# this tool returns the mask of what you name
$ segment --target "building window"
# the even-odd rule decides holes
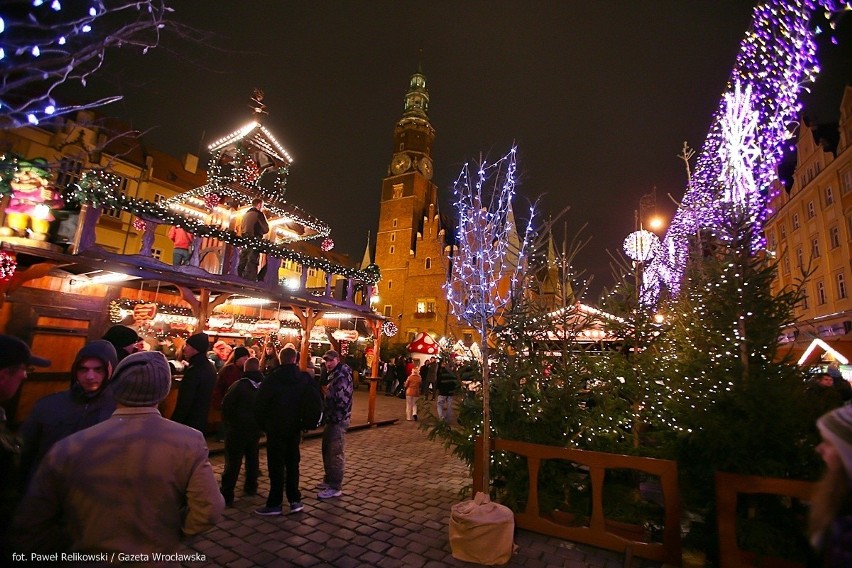
[[[841,182],[841,193],[844,195],[852,191],[852,168],[850,168],[840,174]]]
[[[308,271],[308,276],[312,277],[316,275],[316,269],[313,268],[309,268]]]
[[[162,249],[154,248],[152,248],[152,258],[156,259],[157,260],[161,260],[162,255],[163,253]]]
[[[396,228],[398,225],[398,220],[399,219],[395,218],[392,221],[392,227]]]
[[[809,201],[807,205],[807,219],[811,219],[815,217],[815,208],[814,203],[813,201]]]
[[[840,244],[840,233],[839,228],[836,224],[829,229],[830,239],[830,243],[831,249],[839,248]]]
[[[790,257],[785,255],[783,261],[783,268],[784,274],[790,274],[791,270],[790,263]]]
[[[465,344],[469,344],[473,342],[473,336],[472,332],[465,331],[464,333],[463,331],[463,341]]]
[[[383,309],[383,315],[388,318],[392,317],[392,305],[385,305]]]
[[[837,299],[843,299],[847,298],[847,292],[845,282],[845,277],[843,272],[836,273]]]
[[[792,227],[794,231],[798,229],[800,226],[799,217],[798,213],[794,213],[792,216]]]
[[[786,233],[786,227],[783,221],[779,224],[779,229],[780,239],[786,239],[787,234]]]
[[[774,232],[770,232],[769,231],[767,240],[768,244],[768,248],[773,251],[775,251],[777,243],[775,238],[775,234]]]
[[[412,343],[417,335],[417,330],[415,329],[409,329],[407,332],[408,339],[408,343]]]
[[[422,314],[435,312],[435,298],[422,298],[417,300],[416,308],[416,312]]]
[[[826,296],[824,282],[821,280],[816,283],[817,301],[818,305],[822,305],[826,303]]]
[[[162,206],[164,201],[166,201],[167,197],[166,196],[161,194],[155,193],[153,202],[158,205]]]
[[[803,251],[801,247],[796,248],[796,264],[798,268],[802,268],[804,266],[804,262]]]
[[[392,287],[392,282],[390,279],[387,283],[387,288],[389,291]]]
[[[116,194],[125,194],[127,190],[128,182],[128,178],[121,176],[116,176],[118,180],[118,185],[115,191]],[[121,209],[109,208],[111,209],[103,209],[103,216],[120,219],[122,211]]]
[[[815,258],[819,258],[820,254],[819,239],[815,237],[815,238],[812,239],[812,257]]]
[[[395,233],[391,233],[391,242],[395,242],[395,235],[396,237]]]
[[[56,186],[59,188],[66,188],[76,183],[81,179],[83,166],[82,162],[68,158],[62,158],[60,162],[59,169],[57,176]]]
[[[425,269],[427,270],[431,269],[432,263],[431,258],[428,258],[428,256],[425,260]]]
[[[827,206],[833,204],[834,202],[833,191],[831,187],[826,187],[825,190],[825,203]]]
[[[395,250],[395,246],[391,245],[389,249],[389,254],[394,254]]]
[[[303,270],[303,265],[301,264],[297,264],[295,268],[295,272],[299,274],[301,274]]]
[[[396,199],[401,198],[403,195],[403,184],[394,184],[392,187],[393,198]]]

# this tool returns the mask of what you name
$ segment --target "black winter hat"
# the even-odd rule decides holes
[[[199,333],[191,336],[187,339],[186,344],[192,347],[201,353],[206,353],[209,348],[209,339],[206,333]]]
[[[117,350],[118,350],[141,341],[142,339],[134,329],[123,325],[115,325],[108,330],[101,339],[106,340],[113,344]]]

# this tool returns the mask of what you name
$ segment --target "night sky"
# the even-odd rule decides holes
[[[250,121],[249,96],[254,86],[264,90],[270,115],[264,122],[294,158],[285,198],[329,223],[337,249],[361,260],[369,231],[375,236],[380,188],[391,158],[393,127],[401,115],[409,77],[421,63],[430,96],[429,116],[437,134],[433,150],[435,177],[444,210],[448,211],[450,187],[465,160],[501,157],[515,141],[519,148],[520,199],[543,197],[541,213],[544,217],[570,205],[567,217],[569,238],[584,224],[591,243],[578,259],[577,268],[595,276],[588,300],[595,301],[599,289],[612,283],[607,250],[616,251],[632,228],[639,197],[657,187],[658,212],[670,217],[675,208],[667,193],[681,199],[686,183],[684,165],[677,157],[685,140],[699,151],[750,20],[752,3],[747,1],[477,1],[382,1],[356,2],[183,0],[174,3],[176,20],[212,35],[203,46],[166,34],[160,47],[146,54],[115,50],[89,91],[125,94],[124,100],[101,110],[132,122],[136,129],[150,129],[146,143],[173,154],[194,153]],[[840,46],[820,42],[823,71],[805,102],[808,115],[821,122],[836,121],[844,83],[852,78],[850,17],[841,22]],[[516,202],[516,213],[528,208]]]

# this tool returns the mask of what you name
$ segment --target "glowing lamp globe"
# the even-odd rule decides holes
[[[657,236],[652,232],[645,230],[640,230],[632,233],[624,240],[624,249],[629,258],[635,261],[644,262],[653,258],[660,246],[660,242]]]

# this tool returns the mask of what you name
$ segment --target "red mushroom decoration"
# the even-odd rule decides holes
[[[431,357],[437,357],[440,351],[440,347],[432,337],[424,332],[422,332],[416,335],[414,339],[407,347],[413,359],[418,360],[421,364]]]

